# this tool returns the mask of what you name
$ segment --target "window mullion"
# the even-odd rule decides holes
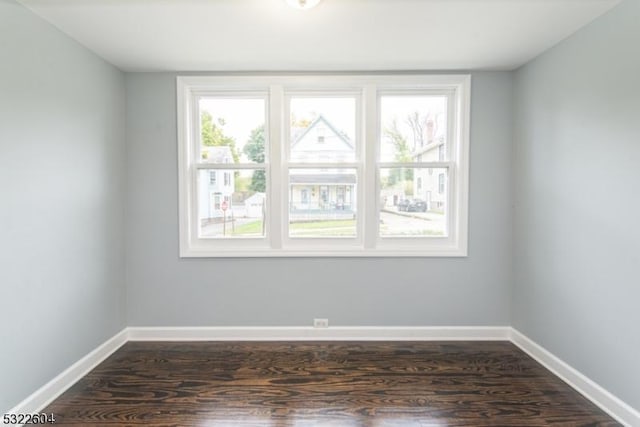
[[[287,122],[284,117],[284,94],[283,87],[278,85],[271,85],[270,90],[268,117],[269,141],[269,161],[270,167],[268,168],[269,178],[267,181],[269,206],[268,226],[271,248],[276,249],[282,249],[283,226],[285,214],[284,197],[283,193],[287,187],[284,173],[283,160],[283,125]]]
[[[363,166],[364,178],[362,184],[362,189],[360,199],[360,206],[364,206],[359,217],[363,225],[362,229],[364,234],[363,239],[365,249],[370,249],[375,248],[377,239],[379,219],[378,199],[379,197],[377,161],[378,157],[378,136],[379,120],[377,96],[377,89],[375,85],[365,85],[363,92],[363,114],[364,118],[363,123],[364,140],[362,145],[363,151]]]
[[[379,168],[404,168],[427,169],[450,169],[456,164],[453,162],[383,162],[377,164]]]
[[[194,165],[196,170],[266,170],[266,163],[198,163]]]
[[[330,162],[298,163],[290,163],[285,164],[288,169],[334,169],[353,168],[357,168],[361,166],[361,162]]]

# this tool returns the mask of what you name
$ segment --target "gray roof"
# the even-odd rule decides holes
[[[322,121],[326,124],[333,133],[337,136],[348,146],[352,149],[354,148],[353,144],[347,135],[334,127],[323,115],[319,115],[311,124],[300,133],[296,135],[291,145],[292,148],[308,134],[316,125]]]
[[[420,148],[415,150],[411,155],[415,158],[420,155],[422,155],[437,148],[438,147],[445,144],[444,139],[444,137],[439,137],[432,142],[423,147]]]

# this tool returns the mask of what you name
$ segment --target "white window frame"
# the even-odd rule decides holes
[[[403,74],[399,75],[357,75],[199,76],[177,76],[178,173],[179,187],[179,235],[180,257],[467,257],[468,231],[470,109],[471,75],[443,75]],[[314,94],[356,94],[357,114],[356,158],[354,162],[341,163],[340,167],[354,168],[357,175],[357,236],[353,238],[289,238],[287,227],[289,214],[288,187],[289,168],[297,168],[288,162],[289,105],[287,101],[292,96]],[[265,163],[257,166],[265,171],[267,182],[267,218],[265,238],[199,238],[197,215],[197,175],[202,166],[197,158],[199,137],[198,98],[209,95],[251,96],[256,93],[266,98],[265,145]],[[448,147],[444,162],[406,163],[407,168],[447,168],[447,232],[445,237],[380,237],[379,230],[380,169],[394,164],[379,161],[380,143],[380,123],[379,108],[381,95],[416,94],[448,95]],[[238,164],[213,165],[210,169],[238,169]],[[239,168],[251,168],[247,163]]]

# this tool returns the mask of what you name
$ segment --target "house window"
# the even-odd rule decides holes
[[[200,76],[178,77],[179,176],[180,204],[180,250],[183,257],[304,256],[465,256],[467,244],[468,137],[470,78],[464,75],[281,76]],[[213,191],[218,171],[222,173],[224,186]],[[261,200],[261,209],[251,209],[254,200]],[[418,212],[408,216],[398,210]],[[397,206],[386,200],[401,200]]]
[[[320,200],[322,204],[323,208],[326,208],[328,204],[329,200],[328,199],[328,186],[321,186],[320,189]]]
[[[443,194],[445,191],[445,175],[446,174],[442,173],[438,175],[438,193]]]

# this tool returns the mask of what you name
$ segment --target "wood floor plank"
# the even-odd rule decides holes
[[[296,426],[352,426],[393,427],[428,426],[620,426],[602,411],[509,342],[157,342],[128,342],[44,410],[55,414],[58,425],[92,426],[137,425],[160,426]]]

